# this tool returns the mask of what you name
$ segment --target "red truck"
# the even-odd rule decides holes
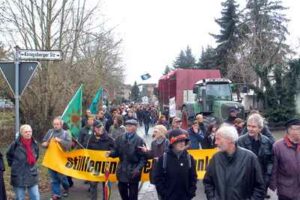
[[[193,94],[193,87],[196,82],[202,79],[213,78],[221,78],[220,70],[200,69],[176,69],[163,76],[159,79],[158,88],[158,97],[161,107],[169,106],[169,99],[175,97],[176,106],[176,110],[180,110],[184,102],[193,99],[194,95]]]

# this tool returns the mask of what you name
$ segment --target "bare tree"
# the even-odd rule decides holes
[[[12,43],[27,49],[48,50],[62,50],[63,54],[63,61],[55,62],[47,61],[43,61],[37,73],[21,99],[21,106],[22,120],[32,124],[39,131],[43,131],[48,127],[53,116],[61,114],[74,92],[82,82],[85,86],[85,98],[90,98],[100,85],[110,87],[116,89],[123,79],[123,68],[119,48],[122,41],[115,41],[113,34],[113,29],[107,30],[104,23],[97,18],[100,11],[99,2],[90,8],[86,0],[0,0],[0,21],[4,22],[0,27],[9,39],[3,42],[7,44]]]

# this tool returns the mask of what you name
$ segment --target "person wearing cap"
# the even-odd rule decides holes
[[[86,146],[87,138],[90,134],[91,136],[93,131],[92,128],[95,118],[94,115],[90,115],[89,114],[88,119],[85,126],[82,128],[80,130],[78,138],[78,147],[80,148],[84,148]]]
[[[262,116],[260,114],[256,113],[249,116],[247,120],[247,127],[248,133],[239,137],[238,141],[238,145],[253,152],[257,156],[262,170],[264,182],[265,182],[265,189],[266,195],[265,194],[266,199],[271,197],[267,194],[268,187],[269,185],[272,172],[273,163],[272,142],[265,136],[261,134],[261,130],[263,129],[264,124],[264,120]]]
[[[87,138],[86,149],[103,151],[112,150],[114,147],[114,140],[110,137],[108,135],[104,128],[103,124],[101,121],[97,120],[95,120],[93,124],[93,134],[89,135]],[[91,200],[96,200],[98,195],[97,194],[97,188],[98,182],[94,182],[90,181],[90,188]],[[104,195],[104,182],[102,182],[102,189]],[[104,196],[103,194],[103,198],[104,200]]]
[[[112,151],[107,152],[106,156],[116,158],[117,156],[120,160],[118,164],[116,174],[118,182],[118,187],[120,195],[123,200],[138,200],[138,184],[141,179],[142,168],[145,166],[147,160],[145,155],[139,147],[145,146],[145,142],[141,137],[137,135],[136,130],[137,132],[138,121],[134,119],[125,121],[126,132],[115,140],[115,146]]]
[[[228,117],[224,122],[229,124],[232,125],[234,124],[234,121],[237,117],[239,112],[238,108],[234,107],[231,107],[229,110],[229,115]]]
[[[196,192],[197,175],[195,166],[195,162],[192,156],[186,151],[189,140],[187,136],[186,132],[180,129],[174,129],[169,134],[169,138],[170,142],[168,151],[161,156],[158,161],[154,172],[153,173],[153,180],[159,195],[162,200],[190,200],[195,196]]]
[[[256,155],[252,152],[236,145],[238,138],[238,133],[234,127],[225,123],[216,131],[216,140],[215,142],[219,150],[212,158],[209,163],[203,180],[205,193],[208,200],[246,200],[248,199],[263,200],[265,196],[265,186],[260,165]]]
[[[271,182],[269,188],[274,191],[277,189],[278,199],[281,200],[300,200],[300,119],[291,119],[285,124],[286,128],[286,135],[281,139],[274,143],[273,147],[274,159],[274,163],[272,173]]]

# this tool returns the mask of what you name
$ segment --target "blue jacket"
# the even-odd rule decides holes
[[[188,134],[190,141],[190,149],[201,149],[202,147],[201,148],[201,143],[204,139],[204,135],[200,129],[199,129],[198,133],[195,133],[193,129],[191,128],[188,129]]]

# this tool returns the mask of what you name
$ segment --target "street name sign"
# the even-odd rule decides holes
[[[19,58],[25,60],[52,60],[50,61],[58,60],[62,60],[62,51],[56,50],[47,51],[37,50],[28,50],[20,49],[19,52]]]

